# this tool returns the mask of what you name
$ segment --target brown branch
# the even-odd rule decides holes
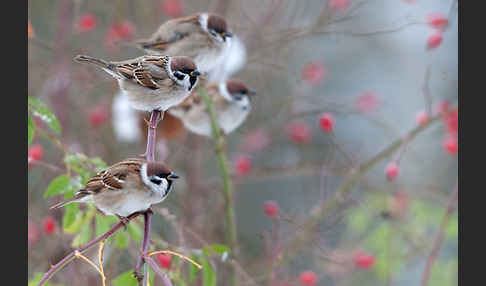
[[[446,211],[442,219],[439,229],[439,231],[434,240],[432,249],[428,257],[425,268],[422,278],[421,285],[423,286],[427,286],[429,279],[432,267],[436,259],[445,233],[445,229],[447,224],[450,217],[456,209],[456,202],[458,198],[458,186],[456,182],[455,190],[450,197],[447,207]]]
[[[75,253],[82,253],[110,236],[121,227],[125,224],[121,221],[113,227],[104,234],[93,240],[89,242],[84,246],[77,249],[73,251],[59,262],[55,265],[51,266],[50,270],[45,273],[38,285],[39,286],[44,284],[58,271],[65,266],[71,261],[75,258]],[[129,222],[130,221],[142,213],[137,212],[131,215],[127,218]]]

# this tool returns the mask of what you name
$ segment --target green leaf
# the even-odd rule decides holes
[[[30,115],[28,115],[28,145],[30,145],[33,140],[35,133],[35,125]]]
[[[203,285],[206,286],[215,286],[216,284],[216,277],[213,269],[211,264],[209,262],[204,255],[200,256],[203,273]]]
[[[457,239],[458,235],[458,219],[457,215],[453,216],[452,216],[446,226],[445,230],[446,238],[451,239]]]
[[[113,279],[113,285],[116,286],[136,286],[138,285],[138,281],[137,280],[133,275],[133,270],[130,270],[126,272]]]
[[[61,127],[56,117],[49,109],[40,99],[33,97],[28,96],[28,108],[31,112],[34,115],[42,120],[54,131],[58,134],[61,134]]]
[[[129,237],[127,232],[125,231],[120,231],[115,234],[115,246],[122,249],[127,247],[129,242]]]
[[[91,229],[90,224],[86,223],[87,224],[84,224],[80,231],[75,237],[72,242],[71,246],[74,248],[76,248],[83,245],[89,241],[91,236]]]
[[[132,239],[137,242],[140,241],[141,241],[143,234],[141,227],[133,222],[132,222],[128,224],[128,231]]]
[[[64,193],[70,190],[69,185],[70,187],[70,176],[66,174],[62,174],[64,175],[60,175],[51,181],[51,182],[47,188],[46,192],[44,194],[44,198]]]
[[[65,206],[66,211],[63,217],[63,231],[66,233],[75,233],[79,231],[83,224],[83,212],[79,211],[79,205],[77,204],[70,204]]]

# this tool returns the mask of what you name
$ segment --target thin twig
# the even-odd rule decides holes
[[[110,236],[121,227],[125,224],[122,222],[120,222],[113,227],[104,234],[93,240],[89,242],[84,246],[77,249],[73,251],[59,262],[55,265],[51,266],[50,270],[45,273],[38,285],[40,286],[46,283],[54,274],[65,266],[71,261],[75,258],[75,253],[77,252],[82,253],[95,245],[99,242],[104,240]],[[135,213],[126,218],[130,221],[142,213]]]
[[[455,190],[450,197],[447,207],[446,211],[442,219],[439,229],[439,231],[434,240],[432,249],[427,259],[427,260],[421,283],[422,286],[427,286],[429,279],[431,270],[434,263],[437,257],[443,238],[445,233],[445,229],[450,217],[456,209],[456,202],[458,198],[458,186],[456,182]]]
[[[106,277],[105,277],[103,272],[96,264],[76,250],[74,254],[76,258],[81,259],[85,261],[91,265],[92,267],[96,269],[96,270],[100,275],[102,279],[102,285],[105,286]],[[102,265],[103,264],[100,264],[100,268]]]

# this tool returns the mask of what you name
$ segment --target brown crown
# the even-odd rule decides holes
[[[207,24],[207,28],[210,29],[214,30],[219,33],[222,33],[227,31],[227,27],[226,20],[222,17],[218,15],[214,14],[209,14]]]
[[[171,170],[166,167],[163,163],[157,162],[148,162],[147,165],[147,176],[157,175],[158,176],[164,178],[171,174]]]
[[[228,91],[230,94],[234,94],[239,93],[248,94],[249,90],[247,86],[246,86],[244,82],[238,79],[231,79],[226,82],[226,86]]]
[[[193,61],[190,58],[182,56],[173,56],[175,57],[171,57],[171,70],[174,71],[185,71],[185,73],[188,73],[197,69],[197,67]]]

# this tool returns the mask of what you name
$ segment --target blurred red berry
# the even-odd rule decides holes
[[[291,141],[297,144],[304,144],[309,142],[311,138],[311,130],[309,126],[307,124],[303,123],[292,123],[287,127],[288,129],[288,133],[290,137]]]
[[[332,132],[335,124],[334,116],[333,115],[328,113],[325,113],[320,116],[319,121],[320,128],[325,132]]]
[[[171,262],[172,258],[170,255],[165,254],[161,254],[157,256],[158,261],[162,268],[170,269]]]
[[[449,101],[445,100],[442,100],[437,104],[436,108],[436,112],[441,114],[443,115],[447,115],[449,113],[450,109],[450,105]]]
[[[30,146],[28,153],[28,167],[31,167],[34,162],[37,161],[41,160],[43,156],[43,149],[42,145],[37,144]]]
[[[181,16],[183,11],[183,7],[181,1],[182,0],[163,0],[160,6],[162,12],[166,15],[172,17],[177,17]]]
[[[264,210],[264,212],[267,216],[274,217],[279,215],[279,206],[276,202],[270,201],[266,201],[263,206]]]
[[[299,277],[301,284],[308,286],[311,286],[316,285],[317,281],[317,275],[312,271],[309,270],[301,272]]]
[[[443,37],[441,32],[440,31],[436,31],[428,37],[427,42],[427,47],[428,49],[432,49],[436,48],[442,43]]]
[[[245,152],[256,152],[260,151],[266,147],[267,147],[270,141],[268,133],[263,129],[259,128],[250,133],[244,138],[242,142],[243,150]]]
[[[305,65],[302,71],[302,79],[309,84],[314,85],[316,85],[322,82],[323,80],[327,75],[327,71],[324,66],[323,64],[316,62],[312,62]]]
[[[398,166],[395,162],[391,162],[386,166],[385,171],[385,173],[387,177],[389,180],[393,180],[398,176],[399,172],[399,170]]]
[[[98,127],[107,121],[109,116],[108,115],[108,111],[105,105],[98,105],[90,110],[88,113],[88,116],[91,127],[95,128]]]
[[[361,268],[365,268],[365,269],[370,267],[374,264],[375,260],[375,257],[371,254],[365,252],[359,251],[354,254],[353,260],[356,266],[360,267]]]
[[[419,125],[421,125],[425,124],[428,120],[428,115],[426,111],[421,111],[416,114],[416,120]]]
[[[251,170],[252,166],[252,162],[251,161],[248,157],[244,156],[241,156],[237,158],[236,165],[236,171],[239,176],[244,176],[248,174]]]
[[[458,131],[458,110],[456,107],[456,109],[447,113],[444,117],[447,133],[450,135],[448,136],[456,136]]]
[[[457,138],[449,136],[444,140],[443,145],[446,152],[452,155],[453,155],[457,154],[458,150],[458,143]]]
[[[105,45],[109,48],[113,49],[117,48],[115,45],[116,42],[123,40],[130,40],[133,36],[134,35],[136,30],[134,25],[130,22],[126,20],[121,22],[113,24],[109,29],[106,35],[105,40]]]
[[[34,223],[28,222],[28,245],[33,244],[37,242],[39,238],[39,230],[37,226]]]
[[[77,28],[79,32],[87,32],[92,30],[96,27],[97,23],[97,20],[93,14],[88,13],[83,15],[82,15],[79,19],[77,23]]]
[[[435,12],[428,15],[427,15],[426,19],[426,23],[433,28],[440,29],[441,29],[445,28],[448,24],[448,18],[446,17],[441,13],[440,13]]]
[[[51,217],[47,217],[44,221],[44,230],[46,234],[50,235],[54,233],[56,228],[56,225],[54,219]]]
[[[343,10],[348,8],[350,4],[350,0],[330,0],[329,3],[330,7],[336,10]]]
[[[366,91],[358,97],[356,101],[356,105],[359,111],[363,112],[363,113],[372,111],[373,110],[377,107],[377,98],[376,94],[370,91]]]

